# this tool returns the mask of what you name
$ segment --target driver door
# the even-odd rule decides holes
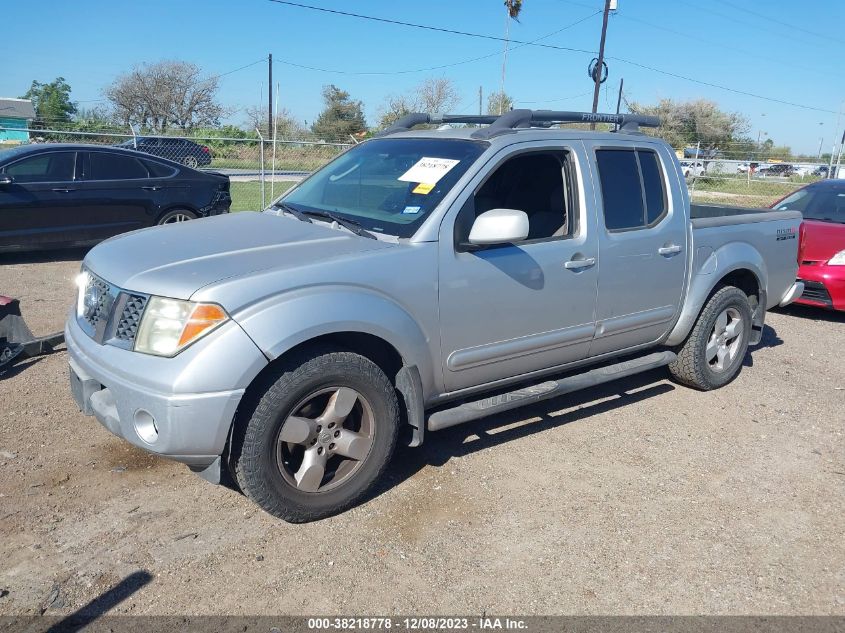
[[[591,185],[583,181],[578,166],[583,163],[581,144],[568,146],[554,143],[538,150],[534,143],[529,151],[509,148],[496,158],[493,169],[483,169],[456,204],[457,211],[443,219],[439,244],[439,293],[442,363],[446,390],[456,391],[571,363],[586,358],[594,333],[598,256],[592,217],[587,213],[584,201],[593,197]],[[477,215],[494,208],[517,208],[529,216],[529,235],[525,241],[474,249],[464,244]]]

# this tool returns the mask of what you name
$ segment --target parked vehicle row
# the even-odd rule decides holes
[[[628,131],[659,122],[653,117],[514,110],[480,128],[411,130],[415,124],[442,123],[444,119],[417,113],[399,120],[384,136],[358,144],[284,195],[265,213],[233,214],[161,230],[135,232],[98,245],[84,259],[78,301],[66,324],[72,392],[81,410],[138,447],[185,463],[215,483],[228,468],[245,494],[271,514],[295,522],[329,516],[358,502],[382,475],[399,440],[418,446],[429,432],[665,365],[678,382],[703,390],[721,387],[738,375],[749,345],[760,341],[767,309],[792,302],[802,291],[796,276],[800,212],[691,205],[679,162],[665,141]],[[607,133],[538,126],[574,120],[618,122],[621,132]],[[478,115],[449,121],[479,123]]]
[[[0,252],[90,245],[121,233],[158,224],[169,224],[228,212],[231,205],[229,177],[213,172],[200,172],[175,162],[122,148],[80,144],[34,144],[0,153]]]

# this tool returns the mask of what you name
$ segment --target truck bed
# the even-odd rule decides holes
[[[794,211],[775,211],[769,208],[741,207],[706,204],[691,204],[690,215],[693,227],[700,228],[740,224],[775,221],[802,219],[801,213]]]

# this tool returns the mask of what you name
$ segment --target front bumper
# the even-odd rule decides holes
[[[266,359],[238,325],[231,321],[173,358],[160,358],[97,343],[82,331],[72,315],[66,326],[65,335],[69,358],[71,391],[81,412],[93,416],[111,432],[140,448],[189,465],[193,470],[201,470],[215,463],[224,450],[234,414],[247,385],[267,363]],[[232,389],[219,389],[224,383]]]
[[[830,266],[826,264],[816,265],[805,265],[800,266],[798,273],[798,279],[805,282],[805,293],[795,301],[797,303],[830,309],[845,310],[845,266]]]

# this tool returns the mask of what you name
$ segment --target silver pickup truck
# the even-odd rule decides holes
[[[703,390],[721,387],[738,375],[749,345],[760,341],[766,309],[792,302],[803,290],[795,281],[799,212],[692,206],[678,160],[667,143],[639,132],[639,125],[655,125],[651,117],[516,110],[499,117],[410,114],[377,138],[357,145],[286,193],[263,213],[241,213],[139,231],[106,241],[88,253],[78,279],[79,293],[66,325],[72,391],[80,409],[135,446],[184,463],[216,483],[228,468],[241,490],[269,513],[295,523],[325,517],[359,502],[385,469],[398,441],[419,446],[426,433],[664,365],[679,382]],[[579,131],[555,124],[596,120],[618,124],[616,132]]]

